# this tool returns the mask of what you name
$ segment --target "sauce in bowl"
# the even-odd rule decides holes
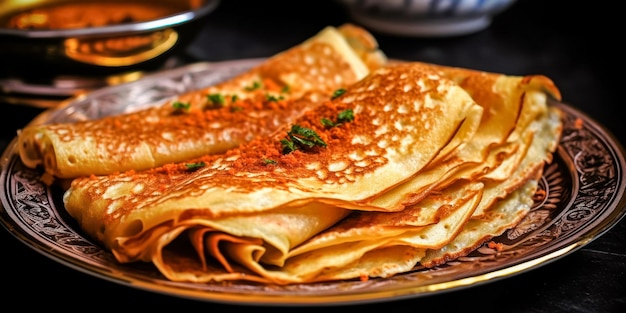
[[[178,6],[170,2],[166,3],[152,2],[92,2],[71,2],[54,4],[43,7],[38,7],[16,14],[9,19],[6,28],[33,30],[43,30],[89,28],[146,21],[152,20],[182,12],[188,8],[184,5]]]

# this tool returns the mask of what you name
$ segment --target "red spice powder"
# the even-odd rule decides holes
[[[488,247],[492,249],[494,249],[499,252],[503,250],[504,248],[503,244],[501,243],[497,243],[493,241],[491,241],[488,243]]]
[[[187,164],[202,162],[209,165],[219,158],[227,159],[231,158],[235,160],[230,165],[229,171],[233,174],[244,169],[248,171],[265,171],[278,167],[293,169],[300,167],[303,163],[302,158],[306,157],[307,162],[315,162],[317,158],[321,160],[329,158],[325,147],[314,147],[305,151],[297,150],[290,153],[284,154],[282,145],[280,141],[287,138],[287,133],[292,125],[286,125],[271,136],[261,137],[244,144],[237,148],[229,150],[223,154],[215,155],[208,155],[181,163],[169,164],[153,170],[158,172],[172,174],[189,171]],[[322,140],[329,146],[339,146],[348,141],[351,134],[350,130],[357,121],[357,117],[351,122],[343,123],[334,127],[326,127],[321,122],[321,118],[325,117],[334,120],[339,113],[347,108],[343,103],[330,101],[326,101],[314,109],[306,112],[295,123],[302,127],[308,128],[317,133]],[[261,102],[241,101],[242,106],[262,105],[267,106],[283,106],[288,105],[287,101],[265,101]],[[209,110],[206,115],[219,114],[223,116],[231,114],[221,110]]]
[[[583,128],[584,124],[584,122],[581,118],[577,118],[574,123],[574,127],[579,130]]]

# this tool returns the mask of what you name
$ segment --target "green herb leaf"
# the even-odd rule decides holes
[[[263,163],[268,165],[272,164],[276,164],[278,163],[274,160],[265,158],[263,159]]]
[[[175,108],[173,109],[187,111],[190,109],[191,105],[190,103],[187,103],[179,101],[174,101],[172,104],[172,106]]]
[[[312,147],[317,145],[325,147],[327,146],[325,142],[321,139],[317,133],[311,129],[299,126],[298,124],[292,126],[291,130],[288,134],[291,139],[298,142],[302,145]]]
[[[278,100],[283,100],[284,98],[283,96],[279,96],[277,97],[273,95],[269,94],[266,94],[266,98],[268,101],[275,102],[280,101]]]
[[[211,108],[219,108],[223,106],[225,102],[225,99],[223,95],[219,94],[211,94],[207,95],[207,97],[210,105],[211,103]]]
[[[297,150],[297,148],[295,144],[291,140],[285,139],[280,140],[280,144],[281,143],[283,148],[282,153],[284,154],[288,154],[296,150]]]
[[[288,139],[281,140],[283,147],[283,153],[286,154],[294,151],[298,149],[308,149],[312,148],[316,146],[326,147],[327,145],[316,132],[311,129],[300,126],[296,124],[297,125],[292,125],[291,130],[287,133]]]
[[[341,123],[350,122],[354,120],[354,114],[352,109],[346,109],[338,114],[338,118],[337,119],[338,123]]]
[[[334,122],[327,118],[322,118],[321,121],[322,125],[326,127],[334,127],[336,124]]]
[[[340,112],[337,117],[337,122],[333,122],[333,121],[327,118],[322,118],[321,121],[322,125],[326,127],[334,127],[342,124],[343,123],[350,122],[354,120],[354,116],[353,111],[352,109],[347,109],[345,110]]]
[[[185,165],[188,170],[195,170],[199,168],[204,167],[206,164],[203,162],[196,162],[194,163],[186,163]]]
[[[331,98],[332,99],[334,99],[342,95],[346,92],[346,89],[342,88],[335,90]]]

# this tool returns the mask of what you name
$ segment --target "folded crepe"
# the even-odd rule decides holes
[[[436,72],[443,73],[453,71],[463,75],[466,82],[475,75],[496,78],[491,85],[481,84],[484,92],[505,82],[508,87],[499,91],[499,100],[480,101],[486,111],[490,102],[492,118],[483,114],[481,124],[470,142],[466,143],[448,159],[458,162],[459,158],[477,150],[488,153],[479,163],[470,162],[444,176],[446,183],[439,183],[418,201],[397,212],[356,211],[324,231],[291,250],[279,270],[281,280],[293,282],[308,282],[377,277],[387,277],[422,266],[433,267],[468,254],[484,243],[516,225],[526,216],[533,204],[534,195],[545,164],[550,163],[562,131],[561,110],[547,105],[547,97],[561,97],[550,80],[542,76],[517,77],[491,73],[481,73],[469,70],[440,67]],[[500,115],[505,121],[509,107],[504,102],[519,103],[519,124],[512,123],[502,137],[497,135],[496,128],[490,121]],[[431,162],[420,175],[382,195],[389,201],[389,195],[399,195],[398,189],[405,190],[408,183],[413,186],[423,175],[450,169],[448,162]],[[496,141],[505,146],[515,145],[517,149],[503,154]],[[486,141],[487,132],[500,139]],[[465,85],[465,90],[477,91],[476,86]],[[371,204],[381,203],[376,198]],[[542,84],[529,84],[532,80]],[[492,161],[497,154],[498,162]],[[487,146],[476,149],[482,144]]]
[[[104,176],[81,177],[74,180],[64,196],[65,208],[87,233],[111,251],[120,262],[152,261],[167,278],[174,280],[201,282],[239,279],[278,283],[307,282],[280,269],[287,263],[290,251],[355,211],[398,212],[404,208],[393,201],[383,206],[373,204],[373,200],[416,176],[432,161],[452,154],[472,139],[479,126],[483,110],[466,91],[455,83],[415,64],[403,64],[380,68],[347,89],[344,93],[308,111],[270,136],[260,137],[220,155],[210,155],[145,171],[136,171]]]
[[[173,162],[178,162],[207,154],[220,153],[260,135],[266,135],[333,95],[336,90],[347,87],[366,76],[373,69],[379,68],[386,63],[386,56],[380,51],[374,38],[365,30],[349,24],[337,28],[329,26],[302,43],[271,57],[252,69],[220,84],[180,95],[146,109],[105,118],[74,123],[59,123],[43,125],[31,125],[18,132],[18,151],[23,163],[32,168],[43,167],[46,173],[53,177],[66,179],[93,174],[100,175],[130,170],[142,170]]]
[[[533,123],[541,123],[549,118],[547,102],[548,98],[560,100],[561,96],[560,92],[549,78],[542,75],[515,76],[456,67],[452,67],[412,61],[413,66],[418,66],[455,82],[471,95],[474,100],[483,108],[483,112],[480,125],[472,140],[451,154],[430,163],[421,173],[402,185],[374,200],[377,205],[384,205],[388,201],[397,202],[398,194],[403,194],[405,199],[401,201],[402,205],[409,205],[422,199],[434,190],[440,189],[458,179],[474,180],[486,175],[492,179],[503,180],[514,170],[524,156],[524,149],[530,147],[530,142],[535,136],[536,130],[529,126]],[[555,129],[552,136],[543,137],[554,141],[543,151],[538,151],[538,156],[550,155],[556,148],[557,143],[554,139],[560,137],[560,129]]]
[[[378,277],[387,277],[416,268],[416,266],[433,267],[466,255],[488,241],[518,224],[530,211],[544,164],[550,161],[561,131],[561,113],[558,109],[550,108],[530,126],[528,131],[534,133],[535,139],[529,142],[530,147],[523,149],[523,160],[512,170],[507,166],[508,178],[499,182],[486,177],[471,180],[459,179],[442,189],[430,193],[422,200],[398,212],[356,212],[292,250],[287,257],[287,261],[281,269],[283,276],[296,281],[326,281],[330,280]]]

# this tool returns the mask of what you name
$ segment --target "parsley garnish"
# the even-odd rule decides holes
[[[280,100],[282,100],[285,98],[282,95],[277,97],[273,95],[269,94],[266,94],[266,99],[271,102],[276,102]]]
[[[327,118],[322,118],[321,121],[322,125],[326,127],[332,127],[336,126],[335,122]]]
[[[212,108],[218,108],[223,106],[225,102],[225,99],[223,95],[219,94],[211,94],[207,95],[207,97],[208,100],[211,105]]]
[[[354,114],[352,109],[348,109],[341,111],[338,115],[337,122],[339,123],[350,122],[354,120]]]
[[[331,98],[332,99],[334,99],[342,95],[346,92],[346,89],[342,88],[335,90]]]
[[[326,147],[327,145],[319,136],[316,132],[311,129],[299,126],[300,125],[292,125],[291,130],[287,134],[288,138],[280,141],[283,147],[283,154],[287,154],[299,149],[309,149],[318,146]]]
[[[190,103],[187,103],[179,101],[174,101],[172,104],[172,106],[175,108],[173,109],[187,111],[190,109],[191,105]]]
[[[186,163],[185,165],[188,170],[195,170],[199,168],[204,167],[206,164],[203,162],[196,162],[194,163]]]
[[[297,148],[297,147],[293,141],[287,139],[283,139],[279,142],[281,142],[283,148],[282,153],[284,154],[288,154],[298,149]]]
[[[337,121],[335,122],[327,118],[322,118],[321,121],[322,125],[326,127],[332,127],[337,126],[343,123],[350,122],[354,120],[354,116],[353,111],[352,109],[347,109],[340,112],[337,117]]]
[[[278,163],[274,160],[266,158],[264,158],[263,161],[264,164],[268,165],[272,164],[276,164]]]
[[[282,88],[280,92],[282,93],[286,93],[290,92],[290,86],[286,85],[283,87]]]

